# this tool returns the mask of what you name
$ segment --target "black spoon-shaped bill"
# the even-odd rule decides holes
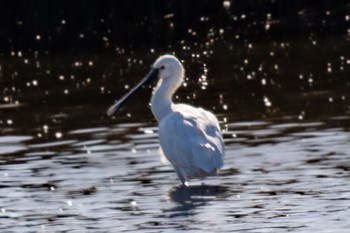
[[[140,88],[145,86],[151,82],[154,78],[158,77],[159,70],[154,68],[153,68],[145,78],[143,79],[134,87],[126,94],[108,109],[107,114],[109,116],[111,116],[121,108],[125,102],[137,92]]]

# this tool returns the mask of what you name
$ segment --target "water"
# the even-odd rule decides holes
[[[226,164],[220,176],[202,181],[194,181],[189,189],[181,187],[175,174],[170,167],[162,165],[159,161],[156,129],[152,124],[140,123],[111,125],[107,128],[85,128],[66,132],[68,138],[37,144],[33,138],[17,136],[1,136],[1,145],[3,153],[18,153],[14,155],[2,155],[1,178],[1,231],[46,231],[50,232],[61,231],[130,231],[155,232],[173,230],[195,232],[206,231],[229,232],[278,232],[289,231],[308,232],[312,231],[327,232],[344,232],[349,226],[350,207],[349,202],[350,193],[349,176],[349,132],[332,124],[341,121],[348,126],[349,118],[343,119],[329,119],[329,122],[285,122],[253,121],[228,123],[225,134],[227,149]]]
[[[302,23],[308,22],[297,36],[286,33],[284,29],[285,23],[296,19],[280,18],[273,13],[259,15],[236,11],[235,2],[225,1],[222,7],[229,12],[213,25],[211,16],[202,15],[192,24],[179,29],[177,18],[168,13],[160,24],[171,24],[178,33],[162,35],[160,47],[148,43],[126,46],[115,45],[107,32],[88,30],[82,34],[78,32],[73,48],[61,53],[47,46],[45,33],[33,32],[32,39],[44,44],[34,48],[16,47],[11,39],[7,40],[10,51],[0,52],[0,83],[2,87],[0,110],[0,232],[7,232],[220,232],[348,232],[350,215],[350,115],[349,77],[350,66],[348,29],[343,28],[349,20],[348,15],[341,15],[342,26],[335,30],[333,22],[337,12],[332,10],[316,13],[314,22],[301,10],[298,14]],[[182,188],[172,167],[161,164],[158,153],[157,123],[149,110],[150,87],[142,91],[111,119],[105,115],[107,108],[148,72],[151,63],[163,52],[174,52],[184,63],[186,70],[186,81],[175,97],[175,101],[201,106],[214,112],[220,121],[226,146],[225,165],[219,176],[191,182],[189,188]],[[106,50],[79,52],[79,42],[90,37],[102,37]],[[51,32],[54,42],[70,25],[71,19],[60,18],[58,27]],[[27,25],[25,18],[15,25]],[[323,26],[319,30],[318,18]]]

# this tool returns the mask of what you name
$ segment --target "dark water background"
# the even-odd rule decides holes
[[[192,232],[347,232],[350,228],[350,116],[350,45],[350,1],[176,1],[126,1],[122,3],[111,1],[76,1],[72,2],[30,1],[1,1],[0,58],[0,83],[2,92],[0,98],[0,231],[5,232],[120,232],[124,231],[159,232],[185,231]],[[160,163],[158,153],[157,124],[148,107],[151,88],[142,91],[111,119],[104,115],[108,106],[145,75],[156,58],[163,53],[173,53],[182,60],[186,69],[186,83],[176,94],[175,100],[203,107],[214,112],[220,120],[226,144],[225,166],[220,176],[200,181],[194,181],[189,189],[181,188],[173,169]]]

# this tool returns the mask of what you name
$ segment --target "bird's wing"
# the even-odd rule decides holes
[[[194,166],[203,170],[209,173],[220,168],[223,164],[224,146],[218,122],[214,115],[202,109],[196,109],[196,111],[191,111],[175,112],[163,119],[159,126],[159,137],[162,149],[168,160],[176,166],[185,167],[190,167]]]

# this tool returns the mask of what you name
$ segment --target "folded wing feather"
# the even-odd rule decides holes
[[[193,169],[194,171],[199,168],[204,172],[209,174],[215,172],[223,166],[224,145],[222,139],[218,122],[214,115],[202,109],[197,109],[187,105],[181,105],[181,111],[176,111],[165,118],[160,122],[159,129],[159,137],[161,146],[165,156],[173,165],[176,169],[177,167],[182,169],[189,170]]]

